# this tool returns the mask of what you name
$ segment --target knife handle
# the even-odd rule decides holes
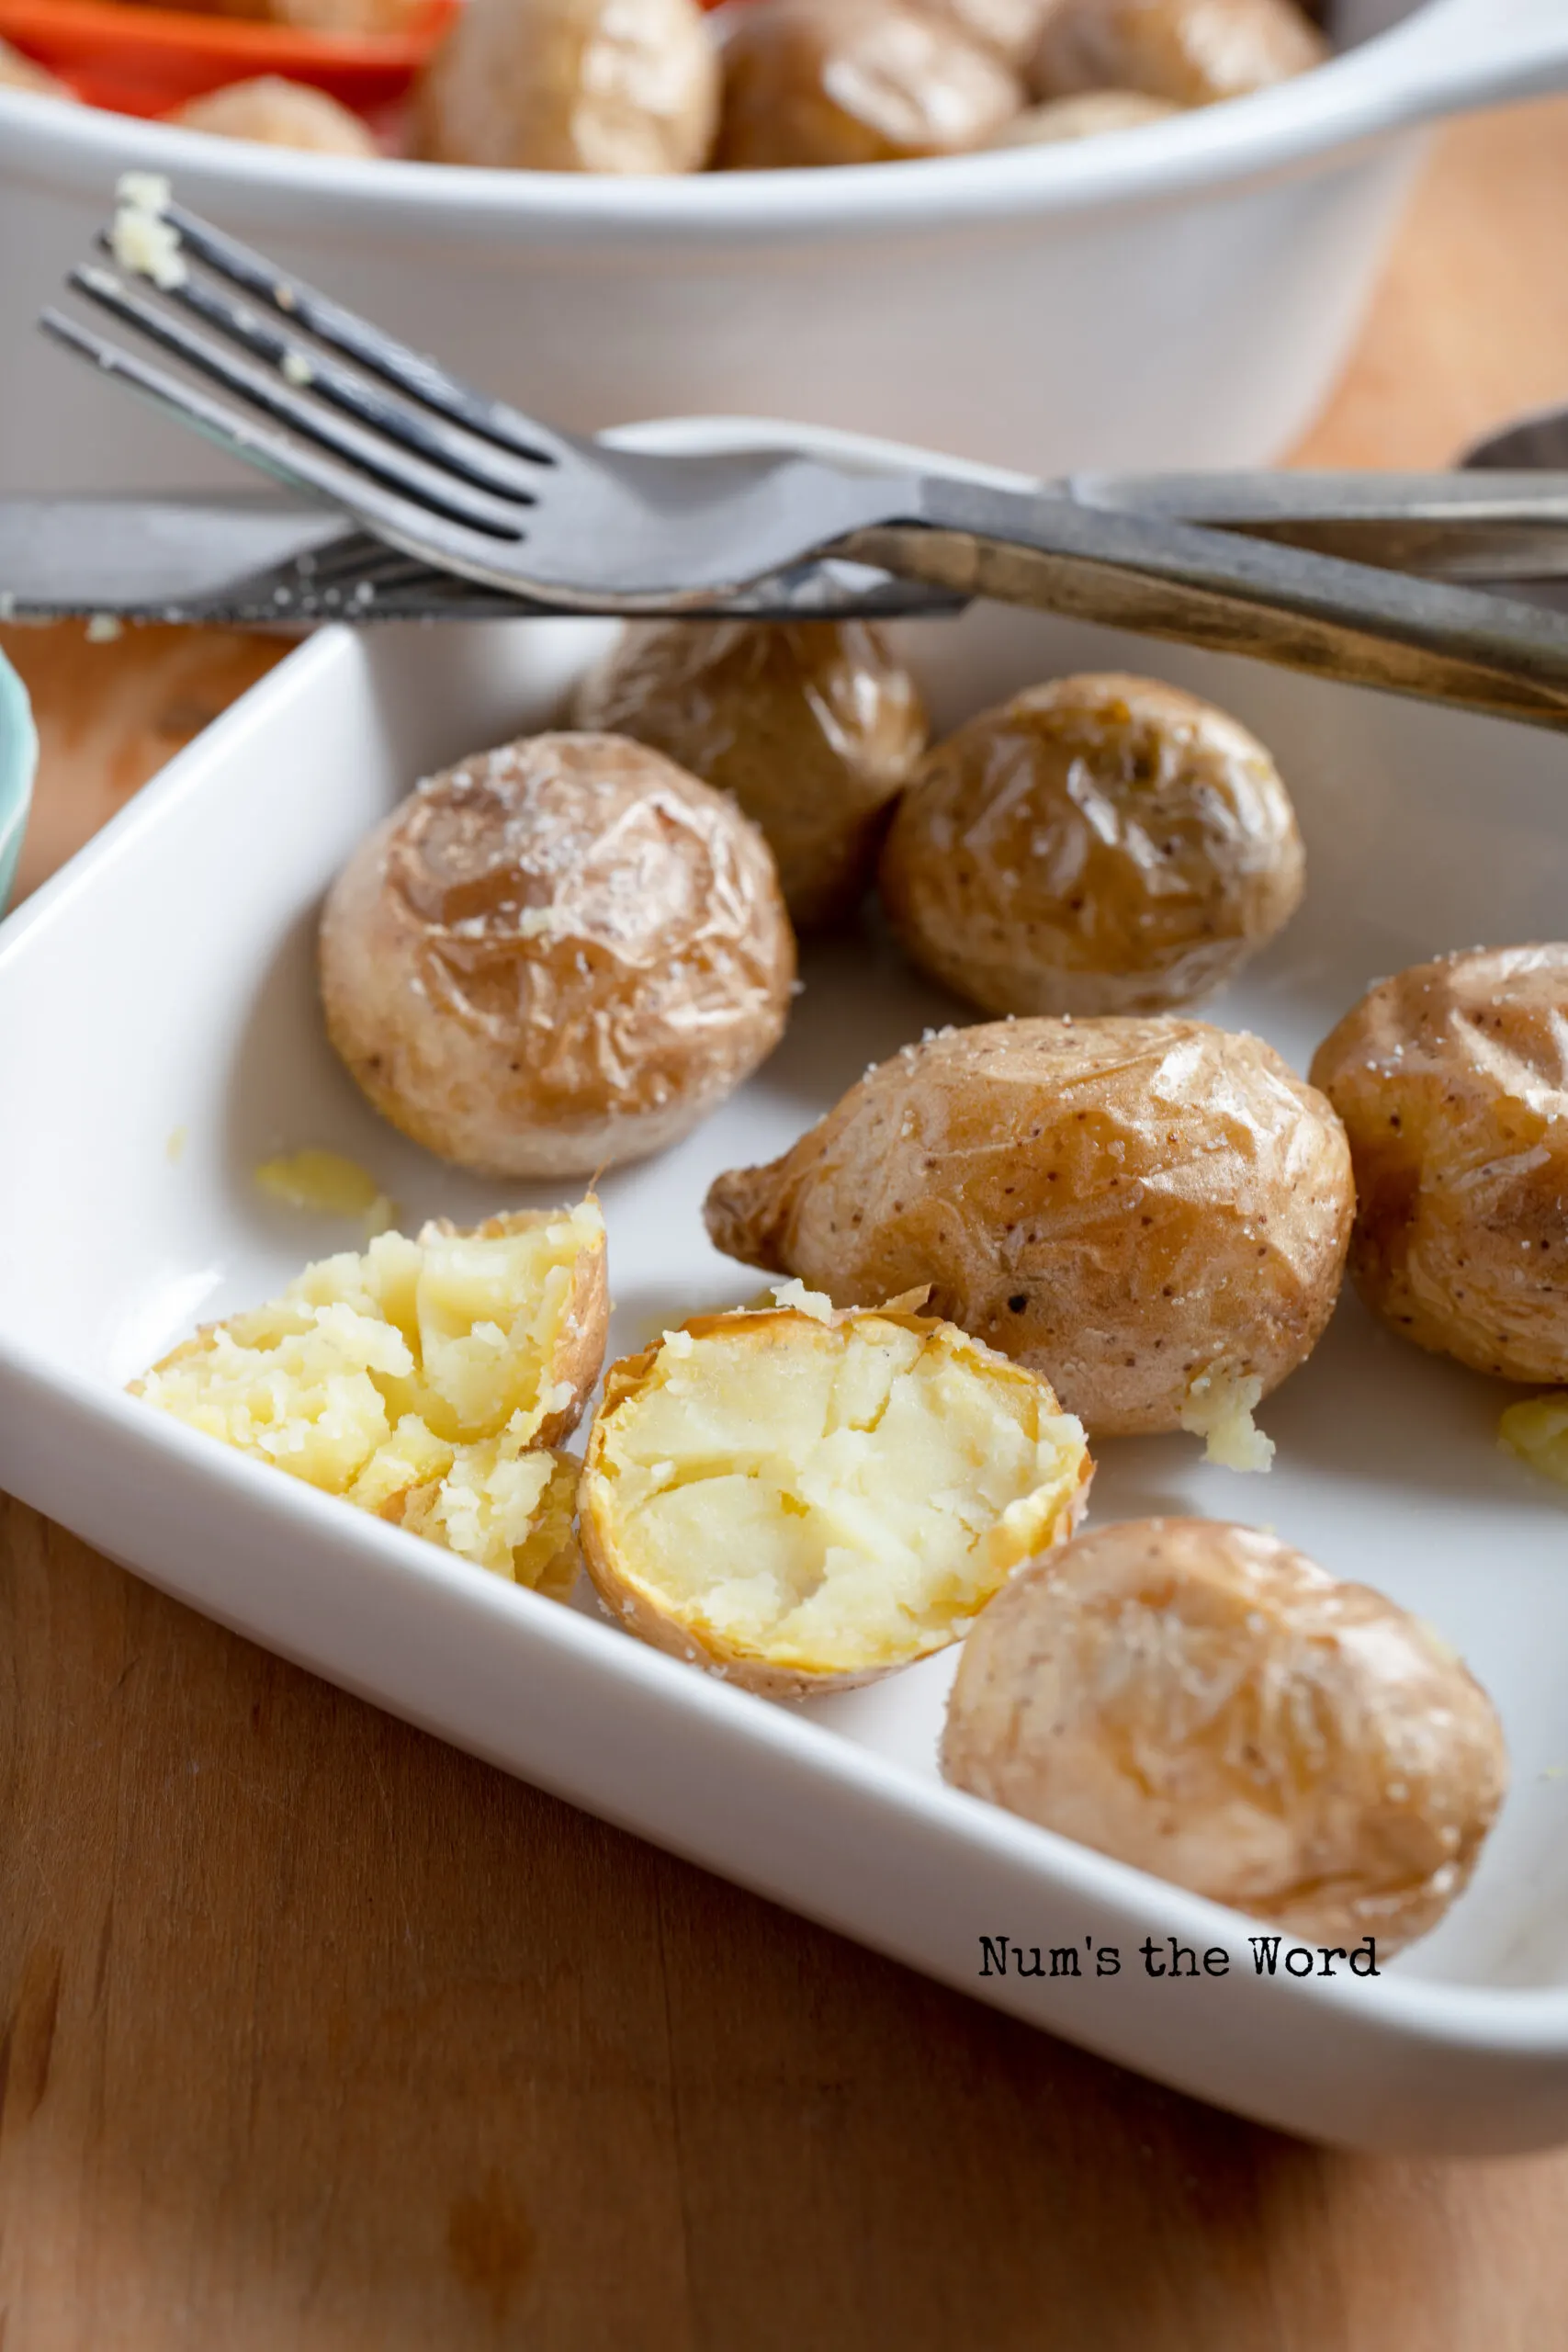
[[[1024,605],[1383,690],[1568,730],[1568,618],[1530,605],[1260,539],[1136,514],[1077,506],[1069,500],[935,477],[921,479],[914,501],[920,511],[854,530],[832,551],[963,594]]]

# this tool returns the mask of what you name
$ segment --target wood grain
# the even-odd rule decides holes
[[[525,2346],[554,2352],[836,2352],[839,2346],[1007,2352],[1559,2352],[1568,2337],[1568,2154],[1489,2166],[1377,2163],[1314,2152],[1158,2090],[944,1992],[457,1756],[172,1604],[14,1503],[0,1502],[0,2347],[24,2352],[372,2352]],[[1568,107],[1471,125],[1450,137],[1419,199],[1353,376],[1308,447],[1323,464],[1433,461],[1515,406],[1568,391],[1568,288],[1558,251],[1568,208]],[[62,760],[47,779],[38,839],[61,848],[96,819],[102,785]]]

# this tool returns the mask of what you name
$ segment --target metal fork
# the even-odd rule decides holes
[[[1416,695],[1568,729],[1568,619],[1529,606],[1263,539],[1077,502],[1065,490],[1030,493],[929,473],[859,472],[792,450],[670,456],[615,449],[560,432],[487,397],[180,207],[163,210],[178,241],[178,266],[157,287],[94,263],[73,271],[70,283],[92,302],[222,389],[222,399],[51,309],[40,323],[69,348],[289,487],[336,506],[388,545],[459,578],[567,610],[689,612],[822,557],[847,559],[961,594],[1000,598]]]

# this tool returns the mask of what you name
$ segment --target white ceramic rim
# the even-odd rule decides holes
[[[1426,0],[1408,17],[1314,71],[1250,97],[1089,141],[904,164],[665,177],[591,176],[289,154],[141,120],[0,90],[0,145],[11,175],[109,187],[115,172],[132,166],[195,175],[221,199],[231,194],[279,219],[301,195],[329,200],[334,234],[403,227],[435,241],[491,225],[548,245],[615,239],[629,245],[681,241],[717,245],[882,232],[910,232],[1154,202],[1187,191],[1287,170],[1456,111],[1545,94],[1568,84],[1568,12],[1560,0]]]

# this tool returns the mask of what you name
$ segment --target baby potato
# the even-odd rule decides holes
[[[1305,1360],[1327,1322],[1338,1291],[1354,1207],[1348,1147],[1335,1112],[1257,1037],[1172,1017],[1093,1021],[1021,1020],[933,1035],[874,1069],[778,1161],[719,1175],[708,1192],[704,1216],[716,1247],[748,1264],[796,1275],[842,1304],[931,1283],[931,1309],[1043,1375],[1094,1436],[1173,1430],[1238,1400],[1250,1406]]]
[[[1096,89],[1134,89],[1189,107],[1238,97],[1293,76],[1326,62],[1329,47],[1294,0],[1057,0],[1047,13],[1028,72],[1035,95],[1050,99]]]
[[[1304,857],[1291,802],[1268,752],[1233,718],[1179,689],[1140,678],[1106,674],[1070,677],[1033,688],[973,719],[931,752],[903,796],[883,850],[878,884],[892,923],[914,962],[949,987],[991,1012],[1082,1014],[1154,1012],[1191,1002],[1219,988],[1286,922],[1302,898]]]
[[[380,152],[366,122],[323,91],[276,76],[263,76],[228,85],[187,102],[166,119],[176,126],[298,151],[375,159]]]
[[[750,169],[868,164],[951,153],[978,148],[1024,105],[1023,86],[1001,57],[941,16],[891,0],[750,0],[735,13],[723,43],[724,98],[716,164],[719,168]]]
[[[1413,967],[1374,986],[1319,1046],[1311,1073],[1344,1120],[1355,1165],[1359,1208],[1348,1263],[1364,1302],[1403,1337],[1480,1371],[1521,1382],[1568,1382],[1568,944],[1471,950]]]
[[[874,628],[860,621],[787,624],[675,622],[635,624],[580,690],[572,713],[578,726],[623,734],[658,749],[716,789],[727,792],[762,831],[774,854],[784,900],[796,929],[830,923],[852,912],[867,885],[887,807],[908,779],[925,745],[928,721],[918,688]]]
[[[469,759],[423,784],[356,850],[328,895],[320,933],[321,984],[329,1036],[355,1079],[381,1114],[438,1156],[476,1171],[512,1178],[581,1174],[663,1148],[691,1130],[770,1053],[783,1034],[795,976],[795,944],[765,841],[730,802],[653,751],[615,736],[554,733],[523,740]]]
[[[997,51],[1015,67],[1021,67],[1033,53],[1044,17],[1055,0],[909,0],[919,12],[953,27],[970,40]]]
[[[1169,119],[1184,110],[1168,101],[1137,92],[1109,89],[1043,102],[1028,109],[997,132],[987,143],[991,149],[1065,142],[1134,129]]]
[[[0,88],[55,97],[75,103],[75,93],[46,69],[3,40],[0,40]]]
[[[546,171],[667,175],[698,171],[706,162],[718,118],[719,72],[716,49],[697,0],[468,0],[423,78],[417,104],[416,148],[427,161]]]
[[[954,1785],[1139,1869],[1278,1925],[1298,1939],[1347,1947],[1369,1936],[1389,1955],[1429,1931],[1467,1884],[1506,1792],[1508,1759],[1489,1697],[1426,1625],[1370,1588],[1338,1581],[1270,1533],[1198,1519],[1155,1520],[1100,1527],[1020,1573],[983,1613],[962,1655],[941,1747],[943,1775]]]
[[[804,1294],[776,1310],[698,1317],[649,1350],[611,1368],[589,1438],[580,1494],[583,1558],[604,1603],[640,1638],[768,1697],[795,1697],[867,1682],[958,1640],[1017,1565],[1062,1541],[1077,1522],[1092,1473],[1082,1433],[1044,1383],[939,1320],[894,1310],[835,1313],[825,1298]]]
[[[507,1214],[466,1232],[437,1220],[412,1238],[383,1230],[362,1254],[348,1250],[307,1267],[275,1301],[201,1329],[132,1385],[132,1393],[197,1430],[508,1578],[556,1595],[570,1588],[579,1564],[571,1532],[579,1465],[558,1450],[579,1419],[601,1365],[608,1317],[604,1223],[592,1198],[568,1209]]]

